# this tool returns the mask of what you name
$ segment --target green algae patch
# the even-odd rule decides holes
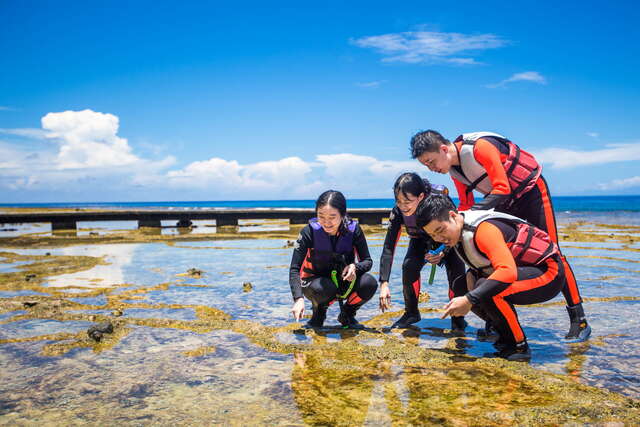
[[[300,331],[295,324],[272,328],[249,320],[234,320],[222,311],[208,306],[129,304],[120,299],[130,299],[132,293],[170,287],[169,283],[143,289],[127,290],[122,294],[110,295],[108,306],[156,308],[193,308],[198,320],[184,321],[161,319],[115,318],[94,314],[93,321],[111,320],[115,330],[97,343],[84,333],[42,336],[0,343],[44,340],[43,356],[60,356],[73,349],[86,348],[98,353],[113,349],[136,326],[167,329],[179,329],[202,333],[218,330],[229,330],[243,335],[253,344],[271,352],[291,355],[295,358],[291,384],[294,398],[305,423],[312,425],[359,425],[363,423],[371,401],[374,386],[380,382],[384,390],[386,409],[394,424],[491,425],[513,425],[539,423],[594,422],[619,421],[627,423],[640,422],[640,405],[637,401],[594,388],[578,385],[570,377],[544,373],[525,365],[490,359],[477,359],[443,350],[426,349],[417,345],[415,339],[389,334],[372,327],[364,331],[336,330],[342,338],[337,341],[327,341],[325,332],[309,330]],[[37,315],[58,320],[89,319],[88,314],[64,312],[74,306],[62,304],[56,312],[44,307]],[[303,333],[312,339],[312,343],[284,344],[277,339],[279,333]],[[182,353],[190,357],[207,357],[216,351],[212,346],[203,346]],[[396,389],[400,382],[408,392],[405,400]],[[378,346],[364,345],[362,340],[379,340]],[[380,323],[380,319],[373,318],[367,325]],[[22,316],[34,318],[35,312]]]
[[[184,355],[190,357],[201,357],[208,354],[212,353],[216,351],[216,347],[214,346],[204,346],[195,349],[183,352]]]
[[[0,252],[0,256],[12,262],[29,262],[28,264],[18,265],[16,272],[0,273],[0,290],[6,291],[21,290],[42,290],[41,285],[46,277],[79,272],[88,270],[98,265],[105,265],[106,263],[101,257],[81,256],[26,255],[22,255],[10,252]]]

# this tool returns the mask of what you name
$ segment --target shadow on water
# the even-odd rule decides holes
[[[412,424],[477,425],[549,424],[620,421],[630,424],[640,423],[638,370],[640,353],[637,311],[637,252],[623,250],[629,243],[627,228],[612,237],[591,223],[562,230],[575,245],[565,250],[570,257],[616,264],[619,268],[612,279],[609,272],[580,262],[577,273],[595,335],[588,343],[567,345],[560,340],[568,324],[560,298],[549,304],[517,308],[534,353],[531,366],[481,357],[494,349],[490,343],[477,342],[474,330],[483,324],[471,315],[466,334],[452,334],[448,320],[438,319],[447,297],[444,272],[438,272],[435,285],[423,287],[422,319],[414,328],[390,331],[388,327],[402,312],[379,314],[373,303],[366,304],[357,315],[367,328],[358,332],[335,327],[312,331],[290,323],[290,295],[286,281],[291,243],[300,229],[241,232],[218,230],[213,235],[143,233],[138,230],[101,235],[13,237],[0,242],[0,258],[12,268],[0,273],[0,362],[4,369],[0,392],[0,424],[149,423],[186,423],[311,425]],[[86,334],[88,326],[110,321],[115,330],[96,342]],[[383,228],[369,227],[373,259],[379,258]],[[402,308],[399,268],[391,276],[394,309]],[[327,324],[332,325],[339,311],[332,306]],[[606,259],[615,248],[617,261]]]

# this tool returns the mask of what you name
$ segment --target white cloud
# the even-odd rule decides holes
[[[493,34],[486,34],[470,35],[458,33],[449,33],[430,31],[417,31],[413,32],[394,33],[360,38],[350,41],[358,47],[373,49],[384,55],[383,62],[423,63],[446,63],[456,65],[474,65],[479,63],[473,58],[466,56],[472,52],[498,48],[509,43]]]
[[[415,161],[381,161],[374,157],[347,153],[317,155],[313,162],[303,160],[297,157],[291,157],[273,161],[267,161],[241,165],[238,161],[214,158],[204,161],[193,162],[182,169],[169,171],[166,176],[170,186],[174,188],[189,189],[198,188],[217,195],[247,198],[289,198],[293,197],[313,198],[326,189],[333,188],[355,197],[389,197],[393,181],[401,172],[417,170],[422,167]]]
[[[598,139],[597,138],[600,136],[599,133],[595,132],[587,132],[586,135],[590,137]]]
[[[0,128],[0,133],[19,136],[34,139],[46,139],[48,134],[49,133],[41,129],[27,128],[16,128],[8,129]]]
[[[118,136],[119,120],[115,115],[96,112],[88,109],[81,111],[68,111],[57,113],[49,113],[41,119],[43,129],[49,131],[47,137],[60,141],[60,148],[57,159],[59,169],[97,168],[129,165],[141,161],[138,157],[133,154],[127,140]]]
[[[356,86],[363,88],[378,88],[381,84],[386,83],[386,80],[379,80],[381,81],[361,82],[356,83]]]
[[[623,179],[617,179],[612,181],[608,183],[603,183],[597,185],[602,190],[623,189],[636,187],[640,188],[640,176],[636,176]]]
[[[15,111],[17,110],[11,107],[5,106],[4,106],[0,106],[0,111]]]
[[[0,185],[12,189],[33,187],[56,189],[63,185],[81,182],[92,179],[104,179],[110,185],[120,184],[125,185],[152,185],[160,170],[165,169],[176,161],[171,155],[159,161],[141,158],[133,154],[127,140],[117,135],[119,124],[118,117],[89,110],[49,113],[41,119],[43,129],[0,129],[1,133],[16,135],[34,140],[47,140],[56,143],[47,145],[44,149],[29,152],[6,143],[0,144],[0,156],[11,160],[0,161]]]
[[[494,84],[489,84],[485,86],[489,88],[493,88],[504,87],[510,83],[522,81],[531,82],[544,85],[547,84],[546,78],[539,73],[535,71],[525,71],[527,72],[515,73],[510,77],[498,83]]]
[[[560,148],[548,148],[534,154],[538,160],[546,164],[558,169],[600,164],[640,160],[640,143],[632,143],[630,144],[614,144],[606,145],[605,149],[589,151],[579,151]]]
[[[311,166],[298,157],[291,157],[273,161],[267,161],[244,165],[234,160],[229,161],[221,158],[214,158],[204,161],[196,161],[179,170],[170,171],[165,175],[170,185],[179,188],[190,187],[206,188],[215,193],[222,194],[230,194],[238,196],[238,191],[249,192],[280,192],[294,189],[300,185],[306,184],[306,176],[311,170]],[[268,194],[262,193],[263,197],[269,197]]]

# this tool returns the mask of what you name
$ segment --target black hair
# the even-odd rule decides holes
[[[438,132],[434,130],[428,130],[424,131],[421,131],[415,134],[411,139],[410,144],[411,156],[414,160],[426,152],[437,152],[441,145],[449,145],[450,141],[445,138]]]
[[[422,228],[434,220],[441,221],[447,221],[449,218],[449,212],[452,211],[457,212],[457,209],[449,197],[438,194],[432,194],[419,205],[416,211],[416,225],[420,228]]]
[[[424,194],[426,198],[431,193],[431,187],[428,180],[421,178],[417,173],[408,172],[400,175],[395,182],[393,189],[396,200],[401,192],[407,199],[409,194],[417,198],[420,194]]]
[[[343,219],[341,226],[341,232],[346,228],[350,221],[350,219],[347,214],[347,204],[346,200],[344,196],[340,191],[333,190],[329,190],[324,192],[320,195],[316,201],[315,209],[317,214],[318,209],[322,207],[327,205],[338,210]]]

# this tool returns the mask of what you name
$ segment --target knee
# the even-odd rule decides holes
[[[403,276],[406,277],[412,277],[416,275],[419,275],[420,271],[424,264],[424,260],[416,258],[405,258],[403,262],[402,268]]]
[[[331,300],[333,295],[335,294],[335,287],[332,282],[328,279],[324,278],[315,278],[305,287],[303,287],[303,293],[312,303],[319,304],[324,304]]]
[[[366,273],[361,276],[360,281],[359,290],[358,288],[358,293],[363,299],[367,300],[371,298],[375,293],[377,289],[378,285],[377,281],[370,273]]]

